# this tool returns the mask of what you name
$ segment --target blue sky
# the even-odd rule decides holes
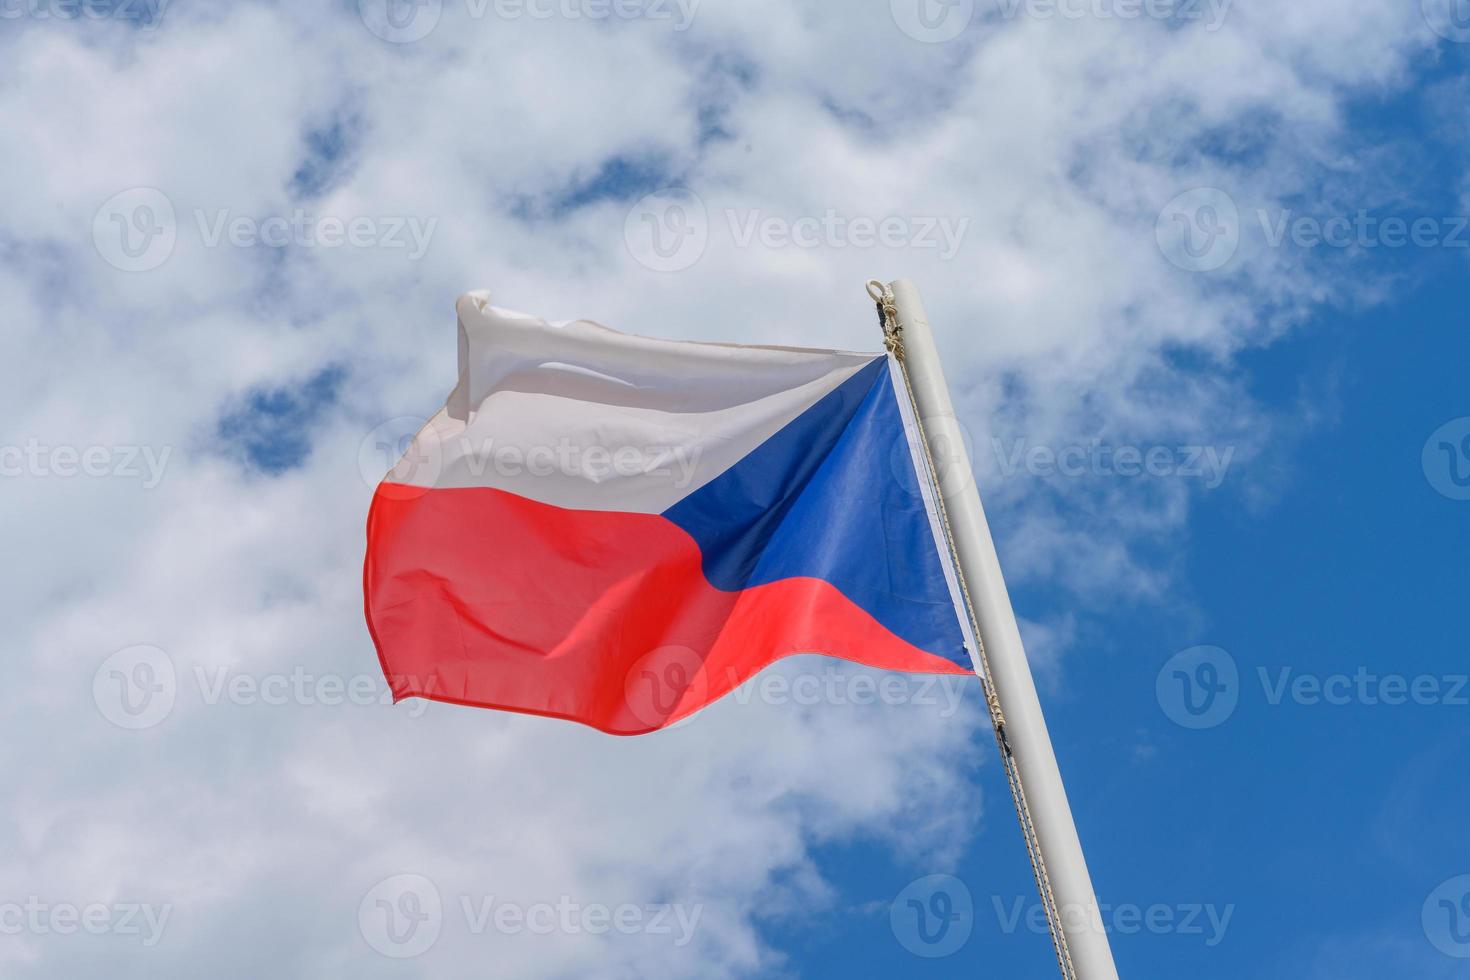
[[[361,614],[362,521],[374,482],[455,380],[454,297],[487,286],[502,305],[664,337],[876,348],[865,279],[911,277],[922,286],[965,425],[1122,975],[1316,979],[1467,976],[1470,852],[1465,846],[1467,514],[1470,225],[1470,40],[1450,0],[1199,4],[1207,18],[1128,16],[1126,3],[638,3],[611,20],[585,2],[509,8],[446,0],[386,21],[387,4],[115,4],[80,19],[33,2],[0,22],[0,147],[10,173],[0,197],[0,494],[8,561],[0,600],[14,671],[0,710],[0,975],[20,977],[471,977],[625,977],[1048,976],[1049,940],[1027,924],[1037,899],[975,684],[935,703],[911,685],[899,705],[799,704],[752,688],[670,733],[621,741],[555,722],[438,705],[388,704]],[[495,928],[471,913],[491,901],[520,910],[560,900],[584,907],[699,910],[686,943],[646,928],[621,936]],[[438,900],[431,945],[407,947],[375,924],[375,901]],[[961,915],[955,928],[920,938],[908,899]],[[96,936],[25,916],[101,908]],[[856,670],[802,658],[776,673],[850,680]],[[1157,472],[1127,472],[1119,452],[1160,453]],[[865,242],[861,226],[896,221],[893,242]],[[141,932],[121,924],[128,907],[155,917]],[[1390,704],[1398,679],[1426,703]]]
[[[1088,616],[1089,655],[1070,667],[1067,695],[1047,699],[1051,726],[1101,899],[1115,905],[1234,908],[1219,944],[1203,915],[1201,933],[1113,934],[1114,953],[1123,976],[1280,977],[1461,976],[1464,964],[1440,953],[1426,937],[1420,911],[1432,891],[1470,862],[1460,831],[1465,803],[1455,771],[1467,748],[1464,697],[1451,698],[1467,668],[1458,618],[1467,584],[1463,558],[1470,535],[1459,500],[1446,499],[1426,479],[1420,452],[1432,432],[1464,413],[1464,269],[1438,264],[1415,293],[1367,314],[1325,316],[1314,332],[1252,358],[1253,383],[1262,397],[1294,401],[1303,387],[1334,390],[1332,416],[1293,445],[1280,497],[1258,510],[1225,487],[1206,498],[1190,524],[1187,567],[1174,599],[1187,613],[1136,607]],[[1029,876],[1012,823],[998,805],[960,867],[976,901],[976,945],[1004,976],[1045,976],[1051,953],[1043,936],[1004,934],[992,898],[1028,895]],[[1194,731],[1173,724],[1156,699],[1156,675],[1176,652],[1207,643],[1227,650],[1240,669],[1239,708],[1217,727]],[[1431,677],[1450,703],[1374,705],[1353,692],[1343,705],[1272,702],[1271,687],[1286,667],[1296,676]],[[959,955],[927,965],[871,941],[870,923],[856,918],[812,955],[837,955],[854,970],[882,961],[881,975],[962,976],[977,963]],[[867,854],[843,854],[848,866],[875,859],[877,870],[853,873],[853,887],[896,892],[910,877]],[[1036,588],[1016,597],[1024,616],[1056,599]],[[992,767],[986,785],[998,799],[1006,790]]]
[[[1187,528],[1168,543],[1185,564],[1166,601],[1086,613],[1087,654],[1069,663],[1065,688],[1045,701],[1101,902],[1114,906],[1112,944],[1123,976],[1278,977],[1463,976],[1465,962],[1442,953],[1449,914],[1437,907],[1431,936],[1420,913],[1432,892],[1470,867],[1461,829],[1466,802],[1456,771],[1470,744],[1462,612],[1469,579],[1463,559],[1470,541],[1464,501],[1440,493],[1450,462],[1435,445],[1440,469],[1425,466],[1424,446],[1441,427],[1465,416],[1467,270],[1463,246],[1385,251],[1352,259],[1373,276],[1389,272],[1403,281],[1382,302],[1365,311],[1326,304],[1294,335],[1243,357],[1237,368],[1253,398],[1312,417],[1278,438],[1269,500],[1256,501],[1229,482],[1201,498]],[[871,919],[856,915],[808,949],[813,962],[836,958],[834,974],[967,976],[983,963],[993,976],[1043,976],[1053,966],[1045,935],[1008,932],[1015,899],[1036,905],[1014,824],[998,804],[957,872],[973,892],[976,953],[919,963],[873,936]],[[1377,214],[1456,215],[1463,209],[1455,176],[1463,171],[1463,129],[1442,131],[1441,85],[1463,85],[1464,53],[1457,48],[1397,97],[1353,106],[1364,143],[1419,141],[1421,168]],[[1174,654],[1201,645],[1222,648],[1237,666],[1240,678],[1224,696],[1240,702],[1228,717],[1195,731],[1175,724],[1157,696],[1157,677]],[[836,856],[852,889],[896,894],[912,877],[871,852],[846,851]],[[1020,615],[1038,617],[1071,599],[1039,585],[1015,595]],[[1283,679],[1351,677],[1329,704],[1310,685],[1300,698],[1280,686]],[[1129,908],[1162,907],[1159,929],[1130,925]],[[1392,676],[1422,683],[1422,704],[1398,692],[1380,685]],[[992,766],[981,781],[1001,799],[1005,785]],[[1456,448],[1460,477],[1470,476],[1470,461]]]
[[[1278,977],[1463,976],[1467,967],[1435,946],[1447,942],[1448,913],[1436,906],[1432,931],[1420,915],[1432,892],[1470,867],[1461,829],[1466,802],[1456,772],[1467,749],[1466,651],[1460,620],[1469,579],[1463,560],[1470,538],[1463,501],[1440,493],[1449,462],[1426,468],[1424,449],[1432,434],[1466,414],[1466,252],[1455,248],[1386,250],[1352,259],[1370,275],[1390,273],[1402,280],[1382,302],[1364,311],[1326,303],[1291,337],[1242,357],[1237,368],[1252,396],[1298,417],[1268,450],[1275,460],[1269,500],[1255,501],[1236,483],[1202,495],[1188,525],[1167,546],[1185,564],[1166,601],[1086,612],[1087,653],[1068,663],[1065,688],[1045,701],[1100,900],[1114,906],[1112,944],[1123,976]],[[1014,824],[997,804],[957,872],[974,895],[976,953],[923,962],[874,940],[870,920],[857,915],[809,950],[814,962],[833,956],[841,967],[829,974],[965,976],[982,967],[999,976],[1041,976],[1054,969],[1045,935],[1008,932],[1013,900],[1036,905]],[[1354,105],[1365,153],[1381,142],[1418,141],[1420,168],[1376,214],[1459,214],[1464,129],[1443,130],[1442,85],[1462,85],[1466,58],[1456,49],[1397,97]],[[1227,695],[1240,701],[1229,717],[1196,731],[1174,723],[1157,696],[1157,676],[1174,654],[1203,644],[1223,649],[1239,669]],[[844,880],[880,895],[900,890],[912,877],[872,852],[843,852]],[[1279,693],[1284,670],[1293,679],[1353,678],[1332,704],[1315,693]],[[1072,598],[1038,585],[1015,595],[1020,614],[1037,618]],[[1421,682],[1424,703],[1383,703],[1383,678]],[[1128,908],[1162,907],[1159,929],[1129,927]],[[981,781],[1000,800],[1005,786],[991,766]],[[1462,481],[1470,460],[1457,451]]]

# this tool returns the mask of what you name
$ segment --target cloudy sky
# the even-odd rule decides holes
[[[916,279],[937,328],[1124,977],[1464,977],[1470,942],[1470,854],[1463,831],[1467,703],[1463,557],[1470,545],[1470,339],[1464,324],[1470,256],[1470,8],[1455,0],[863,0],[348,0],[308,5],[249,0],[0,0],[0,480],[7,682],[0,697],[0,975],[19,978],[1044,976],[1053,966],[976,685],[901,681],[889,703],[865,703],[860,668],[801,657],[775,669],[797,685],[750,686],[673,732],[621,740],[555,721],[388,699],[361,613],[362,520],[389,455],[455,382],[454,298],[485,287],[499,305],[667,337],[871,349],[879,342],[865,279]],[[901,911],[941,893],[958,915],[940,942]]]

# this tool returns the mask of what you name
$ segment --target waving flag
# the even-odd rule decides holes
[[[617,735],[665,727],[719,698],[782,656],[816,652],[892,671],[971,674],[955,581],[900,374],[887,355],[660,340],[624,334],[587,321],[556,323],[492,307],[485,292],[459,299],[459,383],[378,488],[371,506],[364,577],[367,620],[395,698],[418,697],[571,719]]]

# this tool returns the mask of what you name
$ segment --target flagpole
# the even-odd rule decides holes
[[[939,508],[947,530],[961,586],[982,650],[973,652],[987,700],[1064,978],[1071,980],[1117,980],[1118,976],[1086,863],[991,534],[983,510],[967,450],[943,374],[940,357],[917,287],[908,280],[897,280],[886,288],[870,283],[870,291],[889,320],[890,348],[901,361],[938,485]]]

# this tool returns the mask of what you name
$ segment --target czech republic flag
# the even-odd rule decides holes
[[[624,334],[587,321],[556,323],[492,307],[482,291],[459,299],[459,384],[376,490],[368,519],[364,577],[367,621],[393,694],[570,719],[613,734],[639,734],[669,726],[727,693],[781,657],[814,652],[894,671],[969,675],[974,670],[954,574],[900,368],[888,355],[659,340]]]

